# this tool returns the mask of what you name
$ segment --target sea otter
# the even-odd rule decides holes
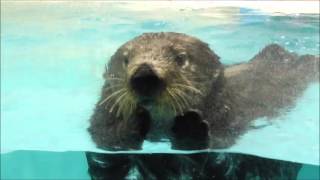
[[[283,108],[293,105],[294,101],[312,81],[319,81],[319,57],[308,55],[300,56],[288,52],[277,44],[270,44],[247,63],[230,66],[225,66],[219,61],[219,57],[211,50],[207,44],[194,37],[179,33],[167,32],[165,33],[146,33],[137,37],[121,46],[111,58],[104,74],[105,80],[100,99],[90,120],[90,126],[88,130],[98,147],[109,150],[121,150],[140,149],[144,140],[157,141],[168,138],[172,144],[172,148],[188,150],[193,149],[218,148],[225,148],[231,146],[240,135],[246,131],[251,121],[259,117],[272,117],[278,115]]]

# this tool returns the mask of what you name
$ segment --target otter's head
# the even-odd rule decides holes
[[[217,56],[209,49],[208,45],[193,37],[180,33],[147,33],[137,37],[120,47],[112,57],[107,67],[105,77],[110,86],[104,91],[106,94],[100,104],[105,104],[107,109],[111,112],[116,112],[117,116],[130,114],[139,106],[150,108],[169,109],[176,115],[181,114],[185,111],[201,102],[208,94],[213,84],[222,72],[222,68]]]

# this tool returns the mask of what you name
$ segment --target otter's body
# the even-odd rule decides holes
[[[246,123],[240,121],[235,123],[233,108],[233,99],[231,93],[225,87],[224,68],[216,54],[209,49],[208,45],[195,38],[177,33],[150,33],[138,37],[120,47],[112,57],[105,74],[106,81],[103,88],[100,100],[91,119],[91,124],[89,131],[99,148],[116,149],[139,149],[144,139],[158,141],[163,138],[169,138],[173,143],[174,148],[186,149],[205,148],[209,145],[209,136],[215,137],[211,146],[224,147],[233,143],[233,136],[237,136]],[[202,141],[198,148],[194,142]],[[185,124],[185,119],[189,119],[190,125]],[[209,128],[215,129],[209,132]]]
[[[144,140],[159,141],[164,138],[169,139],[174,149],[189,149],[226,148],[234,144],[236,139],[247,129],[251,121],[259,117],[273,117],[279,114],[283,108],[287,108],[293,105],[295,100],[312,81],[319,81],[319,57],[307,55],[301,56],[288,52],[278,45],[269,45],[247,63],[227,67],[221,64],[217,55],[203,42],[196,38],[178,33],[146,33],[128,42],[119,48],[112,57],[108,65],[104,76],[106,80],[102,90],[101,97],[91,118],[89,130],[93,140],[99,148],[114,150],[140,149]]]

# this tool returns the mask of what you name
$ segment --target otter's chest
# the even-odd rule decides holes
[[[149,113],[151,118],[150,128],[147,134],[147,135],[146,139],[152,141],[159,141],[163,139],[167,139],[170,133],[171,129],[173,125],[175,116],[173,111],[170,109],[161,109],[153,108],[148,110]]]

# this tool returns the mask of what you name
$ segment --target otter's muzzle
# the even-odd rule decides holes
[[[154,97],[160,94],[163,89],[165,88],[165,84],[163,80],[158,77],[157,75],[148,64],[141,64],[137,69],[130,79],[130,84],[132,88],[137,94],[138,95],[142,97]]]

